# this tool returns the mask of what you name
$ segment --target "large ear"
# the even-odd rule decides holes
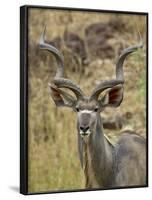
[[[69,107],[73,107],[74,106],[76,102],[76,98],[75,98],[71,95],[64,91],[58,88],[54,85],[53,84],[49,84],[50,92],[51,96],[57,107],[65,106]]]
[[[103,97],[99,100],[102,105],[103,106],[118,107],[121,103],[123,99],[123,85],[117,85],[119,86],[115,86],[109,90],[108,90],[104,96],[105,97]]]

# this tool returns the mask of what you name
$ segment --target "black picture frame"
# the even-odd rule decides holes
[[[147,139],[146,160],[147,175],[146,176],[146,185],[142,186],[120,187],[113,188],[112,189],[131,188],[144,187],[148,187],[148,13],[146,12],[137,12],[123,11],[105,10],[77,8],[55,7],[44,6],[30,5],[26,5],[21,7],[20,8],[20,193],[25,195],[38,194],[58,193],[63,192],[71,192],[97,190],[103,190],[101,189],[89,189],[65,190],[40,192],[32,193],[28,191],[28,15],[29,9],[48,9],[52,10],[53,9],[60,10],[64,11],[65,10],[94,12],[113,13],[131,14],[136,15],[142,15],[146,16],[146,20],[147,28],[146,32],[147,34],[147,39],[146,44],[147,42],[146,56],[147,54],[146,61],[146,95],[146,131],[147,129],[146,135]],[[104,188],[104,190],[107,189],[111,189],[111,188]]]

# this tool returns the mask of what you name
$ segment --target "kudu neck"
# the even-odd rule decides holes
[[[111,145],[109,143],[104,136],[103,132],[102,121],[100,114],[98,117],[96,126],[94,132],[95,130],[95,132],[91,134],[89,140],[87,141],[89,142],[84,144],[86,149],[88,149],[87,154],[85,157],[85,159],[91,160],[90,164],[89,164],[91,169],[93,170],[93,173],[95,176],[96,182],[100,185],[107,186],[109,183],[110,182],[108,177],[111,177],[113,173],[113,157],[112,152],[113,154],[113,149]],[[96,177],[96,175],[95,174],[99,174],[101,175]],[[84,161],[87,162],[87,161],[88,160]]]

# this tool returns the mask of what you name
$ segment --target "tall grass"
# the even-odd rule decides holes
[[[68,11],[52,11],[48,9],[31,9],[29,20],[29,43],[34,45],[35,49],[29,49],[29,114],[28,118],[29,124],[28,130],[29,138],[29,161],[28,188],[30,192],[79,189],[84,187],[84,176],[81,168],[77,150],[76,114],[67,108],[57,108],[49,95],[48,82],[53,78],[56,68],[56,62],[52,56],[46,52],[40,52],[37,47],[38,41],[45,23],[47,27],[47,31],[46,35],[49,40],[57,36],[62,36],[66,28],[84,38],[84,31],[85,27],[93,23],[100,22],[107,22],[113,19],[122,20],[126,25],[126,30],[121,30],[122,35],[116,33],[116,40],[122,39],[122,41],[126,41],[128,45],[138,42],[137,33],[134,28],[136,23],[145,39],[145,17],[141,16],[114,14],[85,13]],[[126,126],[137,130],[141,135],[145,136],[145,111],[145,49],[129,57],[124,68],[126,81],[125,88],[124,100],[120,108],[114,110],[108,109],[103,113],[109,116],[115,115],[120,113],[131,112],[133,116]],[[76,82],[80,84],[85,93],[90,94],[97,81],[100,80],[110,78],[114,76],[114,71],[115,57],[111,60],[107,59],[102,60],[94,58],[92,62],[86,66],[80,65],[77,71],[73,71],[76,64],[71,54],[61,48],[65,57],[65,67],[66,75]],[[105,130],[109,137],[114,140],[118,138],[118,131],[113,132]],[[83,74],[80,74],[83,67]]]

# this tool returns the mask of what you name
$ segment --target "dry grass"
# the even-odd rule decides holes
[[[29,55],[29,117],[28,115],[29,125],[28,129],[29,133],[29,180],[28,187],[30,192],[32,192],[78,189],[84,188],[84,179],[83,172],[80,166],[77,149],[76,115],[68,108],[57,109],[49,95],[48,86],[48,82],[53,78],[56,64],[53,57],[50,56],[47,52],[43,52],[40,57],[36,52],[32,52],[28,49],[32,56]],[[146,35],[145,34],[146,20],[144,16],[138,16],[119,14],[114,14],[84,13],[68,11],[56,11],[41,9],[31,9],[29,15],[29,43],[32,44],[37,45],[41,33],[45,23],[47,27],[46,38],[51,39],[57,36],[63,36],[63,34],[66,29],[76,33],[84,39],[84,31],[87,26],[93,23],[100,22],[107,22],[113,19],[118,20],[122,20],[126,26],[126,30],[121,30],[122,35],[116,33],[114,40],[119,40],[126,41],[128,45],[135,44],[138,39],[135,27],[137,25],[145,40]],[[115,115],[120,113],[131,112],[133,115],[132,119],[127,122],[126,126],[136,130],[140,134],[145,136],[146,126],[146,112],[145,108],[146,104],[145,95],[146,79],[145,81],[146,65],[145,46],[144,49],[131,56],[127,61],[124,69],[126,82],[124,100],[120,107],[116,110],[108,109],[103,113],[109,116]],[[89,65],[84,68],[83,78],[80,78],[79,69],[77,73],[75,73],[71,70],[73,65],[76,65],[75,61],[67,53],[64,49],[62,49],[65,57],[66,69],[65,68],[67,76],[79,83],[84,91],[89,95],[97,80],[99,80],[114,76],[114,69],[115,57],[111,60],[107,59],[94,59]],[[105,130],[109,137],[116,141],[120,131],[110,132]]]

